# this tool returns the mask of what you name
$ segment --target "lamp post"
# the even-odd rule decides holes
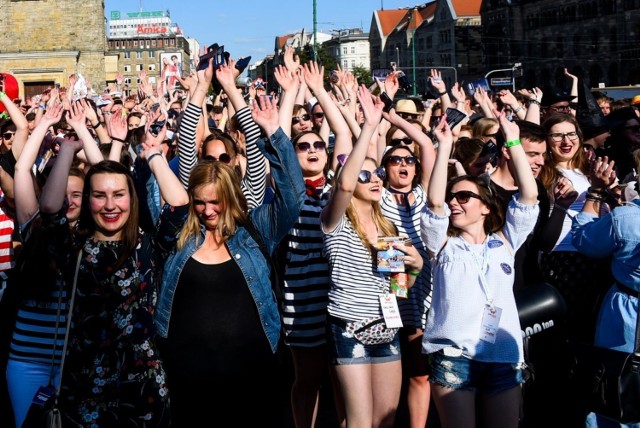
[[[399,60],[399,49],[396,45],[395,49],[396,51],[396,67],[398,68],[400,67]]]
[[[313,60],[317,62],[317,21],[316,4],[316,0],[313,0]]]
[[[411,12],[410,23],[410,27],[414,27],[412,29],[411,46],[412,44],[412,65],[413,71],[412,69],[413,89],[413,96],[416,96],[417,92],[416,81],[416,66],[415,43],[415,28],[414,17],[416,10],[415,6]]]

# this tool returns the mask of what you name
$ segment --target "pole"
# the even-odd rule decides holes
[[[397,59],[396,63],[396,67],[399,69],[400,66],[399,61],[399,49],[396,45],[396,59]]]
[[[313,58],[317,63],[317,15],[316,0],[313,0]]]
[[[413,26],[412,31],[411,43],[412,47],[412,61],[413,71],[412,75],[413,83],[413,96],[417,96],[416,73],[416,65],[415,42],[415,31],[414,16],[416,9],[415,6],[411,13],[410,26]]]

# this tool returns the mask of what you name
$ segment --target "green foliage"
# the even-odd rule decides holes
[[[368,68],[359,65],[353,68],[352,72],[357,79],[358,84],[363,84],[369,88],[373,83],[373,79],[371,73],[371,72]]]

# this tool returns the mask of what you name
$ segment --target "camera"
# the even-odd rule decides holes
[[[329,77],[330,82],[334,84],[337,84],[339,81],[339,76],[336,71],[332,71]]]

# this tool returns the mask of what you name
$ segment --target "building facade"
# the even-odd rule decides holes
[[[517,87],[541,86],[549,90],[565,90],[570,83],[563,73],[566,67],[572,74],[588,79],[592,87],[600,85],[612,86],[640,84],[640,0],[565,0],[561,2],[554,0],[484,0],[481,11],[484,26],[483,37],[486,65],[488,69],[510,68],[516,62],[522,63],[523,75],[516,83]]]
[[[111,11],[108,26],[107,53],[117,56],[117,72],[123,76],[126,93],[134,92],[138,86],[139,82],[138,76],[142,71],[146,72],[149,83],[159,87],[168,82],[173,86],[175,79],[172,78],[176,72],[182,76],[190,73],[192,65],[192,54],[190,41],[184,37],[178,25],[172,22],[168,11],[129,12],[124,15],[119,11]]]
[[[41,94],[44,89],[57,83],[63,86],[68,86],[70,74],[80,73],[96,87],[102,87],[105,82],[105,55],[106,45],[104,8],[102,0],[0,0],[0,70],[15,75],[20,85],[20,97],[26,100],[34,95]]]
[[[361,29],[345,29],[343,30],[337,30],[332,38],[323,44],[330,54],[340,66],[343,71],[352,71],[357,66],[370,69],[370,56],[369,35]]]

